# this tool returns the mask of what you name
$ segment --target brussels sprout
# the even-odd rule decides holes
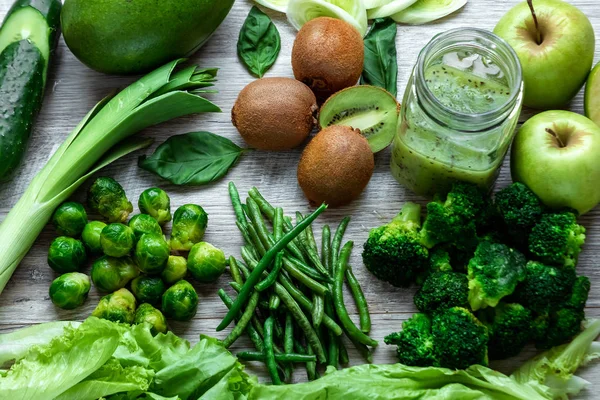
[[[196,244],[192,247],[188,256],[188,268],[192,276],[197,280],[201,282],[208,283],[216,281],[225,270],[226,266],[226,260],[223,251],[206,242],[201,242]]]
[[[166,320],[164,316],[161,311],[155,308],[151,304],[144,303],[139,306],[135,313],[134,324],[150,323],[151,327],[151,332],[154,336],[158,333],[167,333],[167,325]]]
[[[145,276],[139,276],[131,282],[131,290],[139,302],[144,303],[159,304],[162,296],[165,291],[165,285],[161,278]]]
[[[140,196],[138,203],[138,207],[143,214],[147,214],[153,217],[160,225],[164,225],[167,222],[171,221],[170,199],[166,192],[159,188],[151,188],[144,191]]]
[[[111,223],[102,230],[100,238],[100,243],[104,254],[114,257],[122,257],[128,255],[134,247],[135,237],[133,230],[127,226],[120,223]]]
[[[55,211],[52,218],[52,222],[56,228],[59,235],[65,236],[76,237],[80,235],[88,221],[87,214],[84,208],[80,203],[74,202],[66,202],[59,206]]]
[[[150,274],[158,274],[162,273],[166,266],[170,252],[168,244],[162,235],[144,234],[141,237],[136,246],[135,253],[135,259],[140,270],[145,273]]]
[[[162,310],[166,317],[179,321],[187,321],[191,319],[196,315],[198,304],[198,295],[192,285],[188,282],[184,280],[181,280],[166,290],[162,298]]]
[[[54,280],[51,285],[49,291],[49,295],[51,300],[57,307],[68,310],[74,309],[80,306],[84,303],[88,296],[91,286],[89,277],[85,274],[76,272],[70,272],[62,275]]]
[[[154,218],[149,215],[145,214],[139,214],[131,218],[129,222],[129,226],[133,231],[135,236],[135,240],[138,241],[142,235],[147,233],[149,234],[162,235],[162,230],[159,224]]]
[[[164,282],[169,285],[173,284],[182,279],[186,277],[187,271],[187,261],[184,257],[178,256],[169,256],[167,264],[164,270],[161,275]]]
[[[124,287],[133,279],[139,275],[139,271],[133,261],[130,257],[117,258],[108,256],[104,256],[94,261],[91,272],[91,277],[94,284],[101,292],[113,292]]]
[[[82,240],[87,249],[93,254],[102,254],[102,248],[100,242],[100,236],[102,231],[106,226],[106,224],[100,221],[91,221],[85,225],[82,234]]]
[[[85,248],[82,242],[73,238],[62,236],[55,239],[50,246],[48,256],[48,263],[53,270],[59,273],[76,272],[80,270],[87,260]]]
[[[118,222],[122,222],[126,221],[128,216],[133,210],[133,205],[127,198],[124,189],[118,182],[111,178],[107,177],[99,177],[92,185],[89,190],[88,197],[88,202],[91,209],[108,219],[109,223]]]
[[[128,290],[123,288],[103,297],[91,315],[95,317],[112,321],[131,324],[133,324],[136,307],[136,301],[134,295]]]
[[[208,215],[203,208],[197,205],[189,204],[180,207],[175,211],[174,215],[172,232],[170,242],[171,249],[182,251],[189,251],[193,245],[200,242],[204,235],[208,221]]]

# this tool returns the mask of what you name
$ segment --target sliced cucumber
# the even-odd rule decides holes
[[[319,17],[329,17],[343,20],[354,26],[363,36],[367,33],[368,25],[367,14],[362,1],[358,0],[290,0],[288,5],[287,16],[289,21],[296,29],[300,29],[306,22]]]
[[[414,4],[418,0],[394,0],[386,4],[381,6],[367,11],[369,19],[383,18],[392,16],[406,9]]]
[[[591,72],[586,85],[585,96],[585,115],[593,121],[598,125],[600,125],[600,62]]]
[[[396,22],[416,25],[428,23],[444,17],[457,11],[463,7],[467,2],[467,0],[419,0],[408,8],[396,14],[392,15],[392,17]]]
[[[394,97],[384,89],[374,86],[362,85],[345,89],[330,97],[323,105],[320,111],[319,122],[322,129],[332,125],[341,125],[359,129],[367,139],[371,148],[374,153],[381,151],[390,145],[396,133],[400,106]]]

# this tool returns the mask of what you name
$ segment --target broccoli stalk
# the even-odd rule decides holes
[[[378,278],[399,287],[407,287],[413,282],[418,274],[426,267],[428,260],[428,251],[420,242],[420,236],[421,206],[414,203],[406,203],[399,214],[388,224],[371,230],[368,239],[365,243],[362,255],[366,268]]]
[[[585,228],[577,223],[576,216],[570,212],[563,212],[544,215],[538,224],[533,227],[529,240],[529,249],[532,254],[541,261],[550,264],[572,267],[576,266],[578,258],[586,237],[585,232]]]

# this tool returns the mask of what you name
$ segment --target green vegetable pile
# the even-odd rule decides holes
[[[385,343],[397,345],[400,363],[412,366],[430,366],[463,369],[475,364],[488,365],[489,359],[503,359],[517,355],[531,341],[541,350],[564,344],[580,332],[591,280],[576,273],[577,260],[585,240],[585,228],[578,224],[576,214],[571,210],[553,211],[546,209],[538,197],[523,184],[516,183],[498,193],[493,200],[470,184],[457,183],[445,197],[439,196],[427,206],[427,216],[421,225],[421,207],[413,203],[406,204],[398,216],[389,224],[372,230],[364,246],[363,259],[365,265],[375,276],[396,286],[408,286],[416,282],[420,287],[413,299],[419,313],[403,323],[403,330],[385,337]]]
[[[236,354],[241,360],[264,361],[274,384],[291,381],[292,363],[305,363],[309,381],[319,378],[317,363],[335,367],[349,363],[348,353],[341,336],[346,335],[367,361],[372,362],[370,346],[377,347],[377,342],[368,336],[371,324],[367,303],[361,288],[348,263],[353,242],[340,246],[350,218],[344,218],[332,238],[329,226],[323,226],[321,255],[318,250],[311,224],[327,206],[323,205],[308,217],[296,212],[296,226],[292,224],[291,218],[284,215],[282,208],[272,206],[255,187],[251,189],[246,202],[242,204],[236,186],[231,182],[229,188],[236,217],[236,223],[245,240],[245,246],[240,250],[244,263],[230,256],[229,264],[232,281],[231,286],[238,294],[234,300],[221,288],[219,295],[230,311],[216,330],[222,330],[235,319],[236,324],[223,343],[228,348],[244,333],[248,334],[257,352],[244,352]],[[360,326],[356,326],[349,316],[343,298],[343,282],[347,282],[360,314]],[[268,229],[266,219],[272,224],[272,230]]]
[[[138,204],[141,213],[134,216],[125,224],[134,208],[121,185],[112,178],[100,177],[89,188],[88,203],[91,211],[105,218],[108,224],[101,221],[89,221],[83,205],[75,202],[67,202],[58,207],[53,216],[52,220],[60,236],[52,242],[48,255],[48,262],[51,268],[61,275],[50,285],[50,298],[55,305],[64,309],[73,309],[83,305],[88,295],[92,282],[99,292],[110,293],[102,298],[92,315],[115,322],[131,324],[149,323],[154,333],[167,331],[167,319],[186,321],[194,317],[198,306],[198,295],[192,285],[185,280],[187,273],[200,282],[214,282],[226,269],[226,260],[223,252],[208,243],[202,241],[208,222],[208,215],[200,206],[192,204],[183,205],[177,209],[172,218],[170,199],[166,192],[158,188],[150,188],[141,193]],[[173,219],[170,241],[165,240],[162,227]],[[98,257],[93,261],[90,274],[91,278],[81,272],[91,256]],[[170,252],[189,251],[188,259]]]

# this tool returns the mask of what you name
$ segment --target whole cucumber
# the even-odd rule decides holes
[[[60,33],[60,16],[61,4],[60,0],[17,0],[10,9],[0,29],[0,181],[5,181],[11,178],[23,158],[32,129],[34,120],[41,107],[50,59]]]

